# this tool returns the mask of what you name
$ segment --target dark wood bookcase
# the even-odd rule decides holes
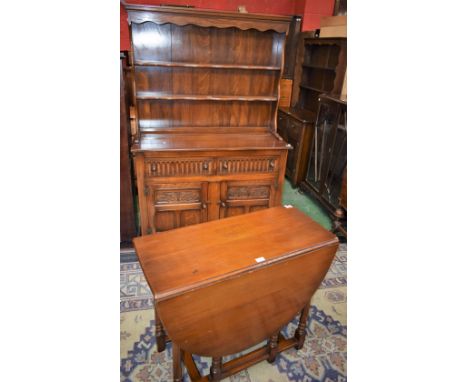
[[[317,115],[319,94],[341,94],[346,68],[346,38],[315,38],[315,32],[303,32],[301,37],[297,54],[292,99],[292,107],[279,109],[278,121],[279,133],[293,148],[287,163],[286,174],[294,186],[298,186],[300,182],[304,180],[306,173],[309,152],[313,135],[313,129]]]
[[[276,132],[276,121],[279,95],[279,81],[282,75],[284,42],[289,25],[290,17],[248,14],[166,7],[126,5],[131,35],[131,63],[133,80],[132,99],[137,129],[132,149],[136,173],[142,234],[147,234],[258,210],[280,204],[288,146]]]

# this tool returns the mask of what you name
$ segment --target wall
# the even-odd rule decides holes
[[[283,15],[304,15],[302,31],[312,30],[320,28],[320,17],[332,15],[333,12],[334,0],[234,0],[131,0],[127,3],[137,4],[156,5],[166,4],[177,5],[192,5],[196,8],[212,9],[230,11],[237,11],[238,6],[244,5],[249,13],[254,13],[276,14]],[[123,6],[120,5],[121,14],[120,19],[121,30],[120,35],[120,50],[129,50],[130,46],[127,19],[127,14]]]

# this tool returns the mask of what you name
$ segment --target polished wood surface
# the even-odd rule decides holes
[[[139,144],[135,144],[133,152],[150,150],[165,151],[175,151],[236,150],[258,150],[279,149],[286,150],[288,149],[284,141],[269,133],[234,134],[234,133],[217,134],[201,133],[185,133],[181,134],[163,134],[147,135],[142,138]]]
[[[262,211],[133,239],[135,248],[144,273],[155,299],[155,312],[164,325],[168,336],[183,353],[196,354],[217,358],[244,350],[268,338],[269,344],[242,359],[249,365],[264,359],[273,361],[277,352],[293,346],[300,348],[304,340],[308,306],[311,297],[322,281],[336,253],[338,241],[335,236],[295,208],[275,207]],[[291,320],[299,311],[303,311],[298,329],[293,339],[284,339],[278,331]],[[216,378],[226,376],[241,369],[240,361],[215,367]],[[190,357],[184,354],[184,362],[190,363]]]
[[[211,222],[207,225],[198,225],[133,239],[136,247],[145,257],[139,257],[142,265],[146,270],[145,275],[149,284],[154,288],[155,296],[160,301],[216,281],[221,277],[235,276],[242,272],[247,272],[257,267],[262,267],[273,261],[285,260],[290,256],[295,256],[316,249],[329,241],[335,243],[336,237],[328,231],[318,229],[318,224],[295,208],[275,207],[263,211],[233,219],[224,219]],[[256,264],[255,258],[263,257],[266,261]],[[296,233],[291,236],[291,231]]]
[[[127,5],[132,45],[131,63],[132,87],[132,102],[136,132],[132,149],[137,180],[141,227],[141,234],[145,235],[271,207],[280,203],[288,146],[276,132],[276,118],[279,99],[279,89],[282,72],[284,43],[289,21],[289,17],[171,8]]]

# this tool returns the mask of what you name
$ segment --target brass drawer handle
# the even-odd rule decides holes
[[[202,203],[202,209],[206,209],[207,208],[207,204],[206,203]]]
[[[228,169],[228,165],[227,161],[224,161],[223,166],[224,169]]]
[[[208,170],[209,166],[208,162],[204,162],[203,165],[203,170]]]
[[[274,168],[275,166],[275,161],[274,160],[270,160],[269,162],[269,166],[270,168]]]

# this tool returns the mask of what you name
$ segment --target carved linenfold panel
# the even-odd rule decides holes
[[[158,190],[155,194],[155,204],[160,204],[181,203],[192,203],[201,202],[201,197],[200,190]]]
[[[237,158],[221,159],[218,166],[219,170],[219,173],[223,174],[244,173],[269,172],[274,172],[277,168],[277,158],[264,158],[255,158],[249,157],[251,158]]]
[[[230,186],[227,193],[228,199],[262,199],[269,198],[270,194],[270,186]]]
[[[210,175],[213,169],[213,162],[211,159],[201,158],[199,159],[147,159],[145,162],[146,174],[150,177],[160,177],[183,176]]]

